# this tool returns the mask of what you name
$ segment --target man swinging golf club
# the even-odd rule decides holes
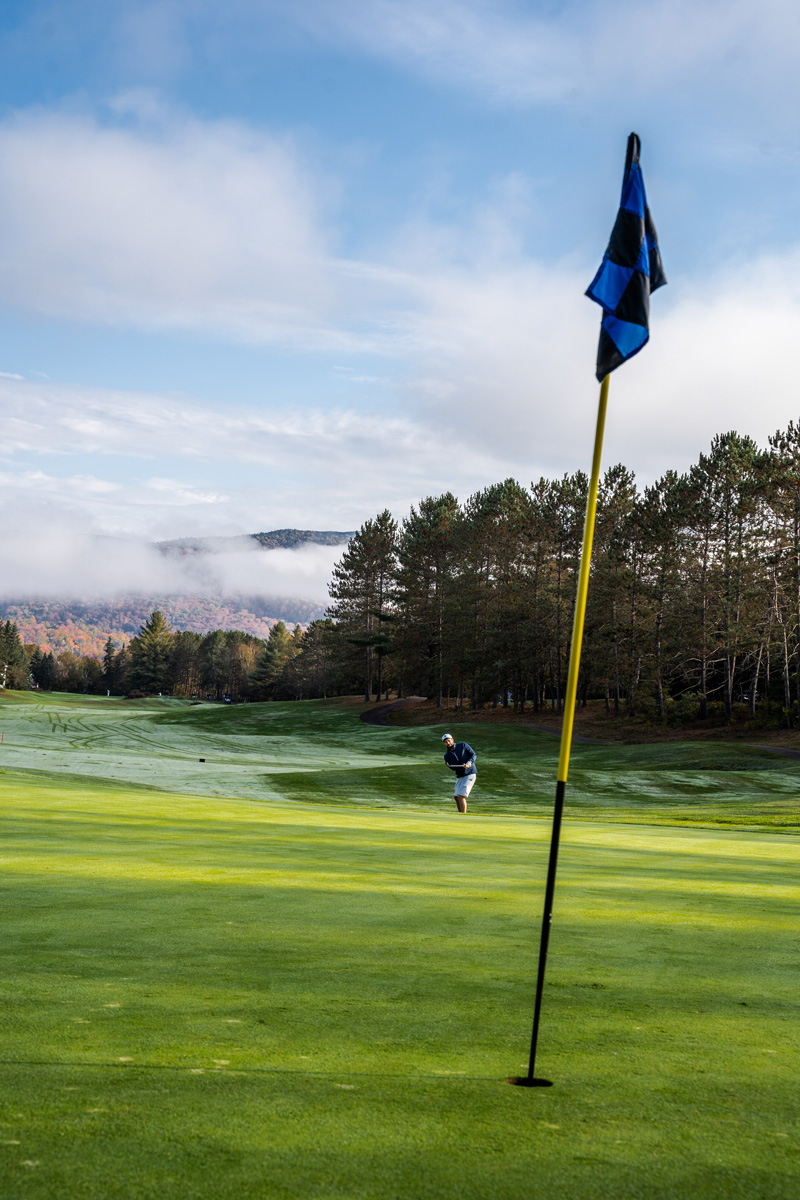
[[[465,742],[455,743],[454,738],[448,733],[441,736],[446,747],[444,758],[445,764],[456,773],[456,779],[454,797],[459,813],[466,814],[467,810],[467,799],[474,784],[477,776],[475,765],[475,754],[471,747]]]

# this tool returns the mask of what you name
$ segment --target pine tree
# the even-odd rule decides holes
[[[682,565],[682,531],[685,525],[685,514],[682,503],[686,493],[686,481],[671,470],[645,491],[638,508],[638,520],[644,559],[645,587],[649,607],[650,673],[657,716],[664,718],[672,664],[680,656],[680,624],[676,611],[683,584]]]
[[[28,682],[29,674],[29,665],[16,623],[9,620],[0,626],[0,688],[12,689],[25,687]]]
[[[771,517],[773,532],[771,551],[768,559],[773,576],[775,601],[773,608],[783,629],[787,631],[787,648],[785,658],[794,663],[796,722],[800,728],[800,425],[790,421],[786,431],[778,431],[769,439],[770,453],[767,462],[767,488],[766,507]]]
[[[756,533],[759,457],[754,441],[732,432],[714,438],[709,455],[702,454],[689,472],[687,486],[690,506],[687,534],[686,589],[690,602],[690,623],[685,632],[694,642],[700,697],[701,718],[708,715],[709,695],[722,692],[726,721],[731,720],[736,672],[742,657],[751,649],[752,633],[749,617],[760,559]],[[785,681],[788,690],[788,657],[785,666]]]
[[[592,565],[593,569],[583,662],[603,679],[609,708],[609,689],[613,695],[614,714],[619,715],[621,700],[626,699],[630,710],[634,705],[641,665],[637,642],[638,590],[640,578],[635,516],[637,493],[633,475],[620,463],[605,472],[600,484]]]
[[[129,646],[128,687],[133,690],[139,690],[146,694],[160,693],[168,690],[170,680],[169,672],[173,646],[173,635],[166,620],[160,610],[155,610]]]
[[[30,675],[37,687],[42,687],[42,665],[44,660],[44,656],[39,646],[37,644],[30,660]]]
[[[191,697],[200,693],[202,680],[201,646],[203,642],[202,634],[191,631],[179,631],[173,636],[170,664],[170,672],[174,693],[184,697]]]
[[[451,492],[438,497],[425,498],[402,523],[398,546],[397,595],[398,617],[402,631],[402,647],[407,681],[415,687],[422,687],[427,695],[436,697],[437,706],[441,706],[445,674],[446,610],[453,597],[454,579],[454,530],[459,517],[458,501]]]
[[[286,664],[293,654],[295,646],[284,622],[279,620],[270,631],[268,639],[256,661],[250,677],[250,692],[256,700],[266,699],[274,695],[278,682]]]
[[[102,675],[103,683],[109,692],[114,686],[116,647],[113,640],[110,636],[105,643],[103,661],[103,671]]]
[[[378,661],[377,700],[381,696],[383,659],[387,643],[387,635],[382,627],[392,612],[394,575],[396,564],[397,526],[387,509],[374,520],[368,520],[355,535],[334,571],[329,591],[333,602],[328,614],[337,622],[338,632],[349,645],[359,647],[363,654],[364,702],[371,700],[375,657]]]

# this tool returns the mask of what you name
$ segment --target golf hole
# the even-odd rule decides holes
[[[517,1086],[526,1087],[552,1087],[554,1082],[541,1078],[536,1078],[530,1079],[526,1076],[522,1077],[510,1077],[505,1080],[506,1083]]]

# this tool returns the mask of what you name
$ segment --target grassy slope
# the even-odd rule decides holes
[[[225,707],[164,700],[136,703],[54,694],[0,703],[0,718],[6,731],[0,763],[14,768],[77,774],[211,796],[225,796],[438,811],[452,801],[452,777],[442,764],[440,738],[442,727],[373,727],[357,721],[358,706],[346,701]],[[656,745],[574,746],[570,772],[569,811],[633,821],[799,827],[800,763],[738,743],[669,742]],[[479,778],[471,804],[476,813],[535,815],[551,810],[558,740],[518,725],[459,724],[458,735],[469,740],[478,753]]]
[[[463,822],[442,803],[442,771],[432,767],[428,812],[402,807],[423,801],[381,777],[382,812],[338,804],[234,801],[179,793],[177,783],[202,744],[214,744],[206,787],[222,786],[227,756],[269,757],[269,789],[296,777],[297,756],[320,777],[374,772],[374,757],[407,772],[425,768],[432,731],[381,730],[359,725],[348,706],[295,706],[295,721],[280,706],[252,707],[243,730],[229,710],[137,707],[122,722],[114,705],[58,698],[39,708],[9,701],[1,710],[6,733],[0,778],[3,819],[3,1022],[0,1176],[3,1197],[357,1197],[602,1197],[790,1199],[798,1194],[796,922],[800,841],[789,834],[571,820],[565,832],[542,1046],[542,1070],[558,1082],[554,1089],[530,1093],[501,1082],[524,1065],[548,822],[505,814]],[[787,798],[796,767],[774,759],[741,781],[741,758],[708,758],[695,746],[683,769],[727,786],[725,803],[746,822]],[[548,773],[555,748],[523,730],[495,730],[479,786],[487,807],[492,793],[489,757],[517,778],[532,747]],[[587,805],[614,771],[626,778],[645,767],[617,746],[581,766]],[[172,793],[99,777],[115,761],[141,773],[143,740]],[[651,785],[668,798],[675,758],[649,763]],[[671,815],[650,796],[638,820]],[[52,760],[43,719],[61,740]],[[536,813],[520,791],[518,812]]]

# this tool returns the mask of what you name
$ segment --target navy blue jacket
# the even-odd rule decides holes
[[[474,763],[475,753],[467,743],[459,742],[445,752],[444,759],[446,765],[455,771],[457,777],[461,778],[468,775],[477,773]],[[469,767],[464,766],[468,763],[472,763]]]

